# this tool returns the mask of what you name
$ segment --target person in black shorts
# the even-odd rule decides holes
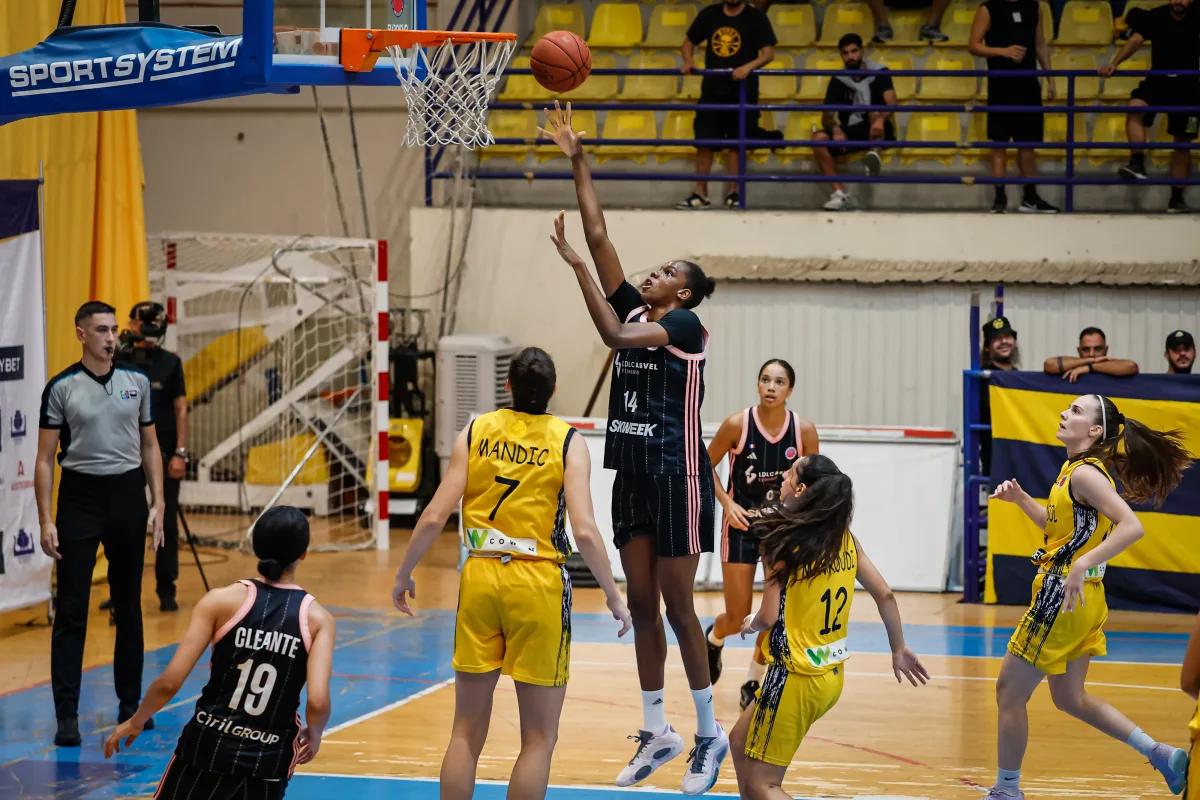
[[[864,158],[868,175],[878,175],[882,165],[878,142],[896,139],[892,113],[884,111],[827,111],[822,112],[822,130],[813,132],[813,140],[832,140],[835,144],[829,147],[813,146],[814,157],[822,174],[832,176],[836,174],[835,159],[863,149],[848,143],[872,143]],[[848,72],[830,78],[824,102],[830,105],[896,105],[897,99],[892,80],[884,66],[864,60],[862,37],[854,33],[847,33],[838,41],[839,53]],[[852,210],[857,205],[844,184],[836,181],[832,183],[834,192],[824,206],[827,211]]]
[[[707,41],[705,70],[733,69],[733,76],[706,74],[702,77],[700,104],[737,104],[741,85],[744,81],[747,104],[758,104],[759,82],[754,70],[772,61],[777,40],[765,13],[741,0],[725,0],[703,8],[689,27],[681,49],[683,58],[682,72],[687,75],[694,69],[693,48]],[[696,139],[739,140],[739,112],[700,110],[695,113],[694,132]],[[694,192],[676,206],[681,209],[701,209],[711,207],[706,179],[697,182]],[[778,131],[764,131],[759,125],[759,110],[745,112],[746,137],[752,139],[783,138]],[[706,176],[711,172],[714,148],[697,146],[696,172]],[[726,183],[725,207],[736,207],[740,201],[734,183]],[[737,154],[735,149],[724,149],[727,174],[737,172]]]
[[[970,32],[968,49],[973,55],[986,58],[988,66],[988,106],[1042,106],[1040,80],[1035,76],[1016,77],[1003,75],[1006,71],[1017,70],[1050,69],[1049,51],[1037,0],[987,0],[977,8]],[[1040,142],[1044,140],[1044,120],[1042,111],[988,112],[987,137],[991,142]],[[1034,184],[1025,184],[1019,211],[1026,213],[1057,213],[1058,209],[1040,197]],[[1023,148],[1018,150],[1017,162],[1020,174],[1027,178],[1037,177],[1035,149]],[[1004,178],[1007,168],[1007,149],[998,147],[991,150],[991,173],[994,178]],[[996,183],[992,213],[1007,212],[1007,197],[1004,184]],[[1053,81],[1047,80],[1047,99],[1053,100],[1055,95]]]
[[[710,673],[715,685],[722,672],[722,652],[726,638],[741,631],[745,619],[752,611],[754,577],[760,558],[759,538],[749,531],[749,525],[762,508],[779,500],[783,475],[799,457],[819,453],[819,440],[815,426],[788,409],[786,403],[795,385],[795,371],[787,361],[775,358],[764,363],[758,372],[757,387],[759,402],[732,415],[723,422],[707,448],[714,467],[728,457],[730,465],[727,489],[715,482],[716,494],[724,512],[722,559],[722,582],[726,609],[706,631]],[[765,671],[765,657],[760,646],[767,633],[761,632],[750,662],[749,673],[740,688],[740,705],[743,710],[753,701]]]
[[[640,782],[684,750],[684,741],[666,721],[663,690],[667,643],[660,611],[660,596],[677,640],[697,715],[697,734],[682,788],[685,794],[702,794],[713,786],[728,748],[728,737],[715,720],[704,635],[694,607],[693,591],[700,555],[713,549],[714,503],[713,472],[700,430],[708,336],[694,310],[716,287],[695,262],[674,259],[654,269],[637,289],[626,281],[624,270],[609,236],[579,135],[571,127],[571,108],[555,108],[541,131],[570,156],[586,241],[601,282],[598,288],[584,262],[565,239],[563,214],[558,214],[552,238],[561,257],[573,268],[589,313],[605,345],[614,349],[604,466],[616,471],[612,493],[614,539],[625,574],[629,609],[633,620],[644,722],[636,737],[638,748],[615,782],[622,787]]]
[[[294,768],[316,757],[332,710],[329,690],[335,634],[334,617],[294,582],[297,566],[306,556],[310,536],[307,519],[299,509],[281,505],[268,510],[253,524],[253,550],[258,559],[258,577],[211,590],[195,605],[189,625],[165,671],[152,683],[136,712],[111,733],[103,748],[107,759],[141,734],[147,720],[173,698],[211,642],[212,646],[209,680],[179,738],[175,751],[153,797],[157,800],[184,800],[188,798],[221,798],[225,800],[278,800],[283,797]],[[307,689],[307,708],[303,726],[297,711],[303,689]]]
[[[1146,41],[1152,41],[1151,70],[1195,70],[1200,68],[1200,13],[1191,0],[1171,0],[1168,4],[1151,9],[1132,9],[1125,17],[1131,33],[1129,39],[1113,57],[1111,62],[1100,70],[1100,75],[1109,76]],[[1167,131],[1176,143],[1196,141],[1200,128],[1200,76],[1167,76],[1145,77],[1132,93],[1130,106],[1189,106],[1193,108],[1167,114]],[[1147,128],[1152,125],[1157,114],[1133,112],[1128,115],[1126,128],[1129,141],[1135,145],[1147,142]],[[1119,168],[1120,176],[1128,180],[1144,180],[1147,176],[1144,150],[1133,150],[1128,164]],[[1185,179],[1190,175],[1192,150],[1179,148],[1172,152],[1169,177]],[[1183,185],[1172,186],[1167,213],[1187,213]]]

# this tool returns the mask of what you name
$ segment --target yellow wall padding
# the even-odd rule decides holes
[[[227,332],[212,341],[183,363],[186,388],[192,398],[202,397],[224,380],[234,376],[238,369],[268,346],[269,342],[262,326],[255,326]]]
[[[245,481],[248,485],[280,485],[285,480],[316,440],[315,434],[304,433],[280,441],[254,447],[248,452]],[[292,485],[309,485],[327,483],[329,478],[328,465],[324,446],[320,446],[306,463]]]

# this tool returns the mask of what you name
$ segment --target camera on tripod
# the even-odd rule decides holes
[[[137,344],[151,338],[160,344],[166,333],[168,325],[165,307],[157,302],[145,301],[135,305],[131,311],[130,319],[138,322],[137,330],[128,327],[119,333],[118,356],[127,358],[131,356]]]

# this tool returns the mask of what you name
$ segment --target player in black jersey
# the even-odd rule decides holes
[[[638,750],[616,780],[620,787],[638,783],[684,750],[684,741],[666,721],[663,696],[666,641],[659,602],[662,597],[668,619],[676,635],[697,713],[697,734],[682,785],[685,794],[700,794],[711,788],[728,749],[728,737],[715,720],[703,631],[694,608],[693,590],[700,552],[711,552],[713,544],[713,475],[701,435],[700,410],[704,392],[703,372],[708,337],[693,309],[714,291],[714,283],[696,263],[674,259],[654,269],[637,290],[628,281],[608,233],[578,132],[572,129],[570,104],[563,110],[556,105],[543,130],[571,159],[584,232],[601,283],[598,288],[586,265],[565,238],[564,214],[558,214],[552,238],[561,257],[573,268],[594,325],[614,354],[605,451],[605,467],[616,471],[612,493],[614,538],[626,576],[628,603],[634,624],[636,654],[643,701],[644,727],[637,733]]]
[[[783,475],[798,457],[819,453],[819,440],[815,426],[788,409],[786,403],[795,386],[795,371],[787,361],[775,358],[764,363],[758,373],[757,388],[759,403],[728,416],[707,448],[714,467],[727,457],[730,461],[729,481],[727,489],[715,482],[717,499],[724,510],[723,541],[721,550],[725,610],[706,631],[710,673],[715,685],[722,672],[721,654],[725,638],[741,631],[743,621],[752,609],[754,575],[759,559],[759,539],[748,531],[750,518],[762,507],[778,500]],[[743,709],[753,700],[765,669],[765,659],[760,647],[756,647],[750,663],[749,673],[741,688],[740,704]]]
[[[334,618],[293,581],[298,562],[305,557],[309,540],[308,522],[301,510],[281,505],[265,512],[253,526],[253,545],[260,577],[210,591],[197,603],[186,631],[169,665],[149,688],[134,716],[117,727],[105,743],[106,758],[133,742],[142,731],[146,721],[173,698],[206,648],[212,643],[211,674],[155,794],[155,799],[218,798],[225,800],[275,800],[283,797],[294,768],[316,757],[331,710],[329,687],[335,631]],[[302,688],[308,691],[305,725],[297,713]]]

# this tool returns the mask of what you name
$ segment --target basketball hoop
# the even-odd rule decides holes
[[[516,34],[448,31],[343,29],[341,35],[341,64],[347,72],[362,72],[372,70],[378,58],[385,50],[391,57],[408,104],[408,116],[404,145],[417,146],[458,144],[473,149],[495,143],[487,124],[488,104],[516,46]]]

